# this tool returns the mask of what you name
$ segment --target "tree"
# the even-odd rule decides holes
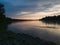
[[[5,20],[5,14],[4,5],[0,3],[0,22],[6,21]]]

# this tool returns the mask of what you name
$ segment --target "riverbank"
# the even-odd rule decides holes
[[[45,17],[41,19],[40,20],[46,23],[51,23],[56,24],[60,24],[60,15],[56,16],[51,16]]]
[[[57,45],[55,43],[48,41],[43,40],[36,37],[35,38],[27,34],[22,34],[18,33],[18,34],[12,32],[6,31],[7,32],[3,31],[5,32],[0,32],[0,45]]]

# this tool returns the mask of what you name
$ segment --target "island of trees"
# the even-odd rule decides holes
[[[17,34],[13,32],[7,30],[8,23],[9,25],[12,21],[12,19],[6,17],[5,14],[4,5],[2,4],[0,4],[0,45],[57,45],[54,43],[49,41],[41,40],[43,39],[33,37],[27,34],[21,34],[19,33]]]

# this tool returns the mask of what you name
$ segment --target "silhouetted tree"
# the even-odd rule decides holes
[[[7,24],[7,20],[5,16],[5,12],[4,5],[0,3],[0,32],[3,31],[5,31]]]
[[[0,22],[4,22],[5,20],[5,14],[4,5],[0,3]]]

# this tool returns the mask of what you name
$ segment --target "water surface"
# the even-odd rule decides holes
[[[8,28],[9,31],[12,31],[16,33],[23,33],[31,35],[35,37],[38,37],[42,39],[55,42],[59,44],[60,44],[60,25],[58,24],[47,24],[41,21],[23,21],[21,22],[16,22],[9,25]]]

